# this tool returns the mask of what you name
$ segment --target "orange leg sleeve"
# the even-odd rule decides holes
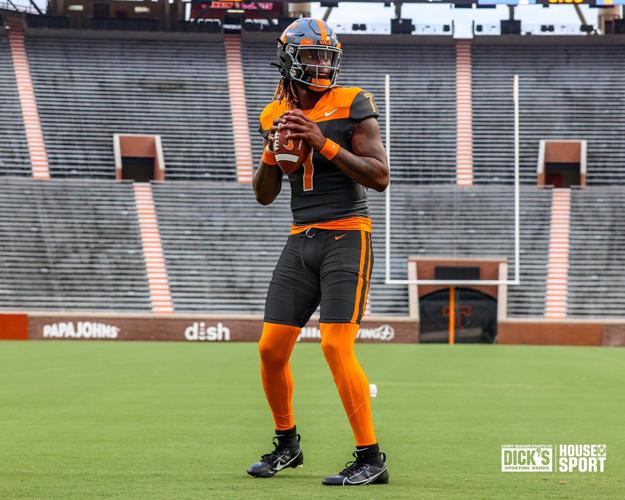
[[[355,339],[359,329],[359,325],[350,323],[320,323],[321,344],[324,355],[330,368],[355,437],[356,446],[365,446],[377,443],[374,429],[370,405],[370,392],[368,380],[356,357],[354,350]]]
[[[264,322],[263,326],[262,335],[258,346],[261,359],[261,378],[265,394],[273,415],[276,430],[286,430],[295,426],[292,406],[293,382],[289,361],[290,356],[301,329],[294,326],[269,323]]]

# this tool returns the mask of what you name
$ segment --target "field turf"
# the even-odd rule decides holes
[[[108,342],[0,342],[0,498],[359,498],[625,498],[625,350],[617,348],[543,347],[458,345],[358,345],[359,357],[380,394],[372,403],[381,448],[387,452],[391,484],[347,489],[322,487],[321,477],[338,472],[349,458],[353,445],[350,429],[318,344],[297,345],[293,360],[296,417],[305,455],[305,466],[265,480],[246,477],[245,467],[271,448],[272,424],[260,384],[255,344],[112,343]],[[500,473],[500,445],[506,443],[608,443],[605,473]]]

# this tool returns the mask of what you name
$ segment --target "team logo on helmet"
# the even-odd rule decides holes
[[[287,79],[305,84],[312,90],[321,91],[335,86],[340,69],[341,45],[335,33],[325,21],[311,18],[300,18],[287,27],[278,40],[278,66],[282,75]]]

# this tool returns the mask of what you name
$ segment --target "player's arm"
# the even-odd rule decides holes
[[[283,173],[278,165],[264,163],[262,156],[258,168],[255,173],[253,179],[253,187],[256,199],[261,205],[270,205],[276,198],[281,190]],[[263,140],[263,151],[267,148],[272,153],[273,141],[273,130],[276,126],[279,119],[276,119],[268,137]]]
[[[389,170],[385,151],[383,147],[378,123],[375,118],[371,117],[358,122],[353,130],[351,142],[352,152],[342,148],[337,153],[331,160],[336,166],[348,176],[363,186],[381,192],[385,190],[389,182]],[[321,132],[317,124],[304,115],[299,109],[295,109],[283,116],[285,126],[291,130],[293,138],[303,138],[316,151],[321,152],[326,144],[326,138]]]

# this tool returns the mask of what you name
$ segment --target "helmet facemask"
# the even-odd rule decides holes
[[[303,45],[287,44],[284,48],[284,53],[290,61],[287,78],[305,84],[311,90],[320,92],[335,86],[339,72],[342,50],[337,47],[321,45]]]

